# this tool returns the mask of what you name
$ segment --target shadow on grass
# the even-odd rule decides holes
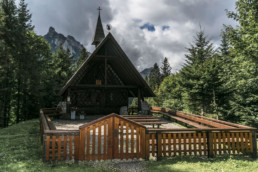
[[[222,156],[217,156],[213,158],[202,157],[192,156],[183,156],[173,157],[163,158],[159,161],[149,161],[148,164],[148,171],[157,171],[162,172],[169,171],[173,172],[174,171],[182,172],[195,171],[221,171],[227,170],[225,171],[239,170],[241,171],[249,166],[254,164],[258,165],[258,163],[257,159],[254,159],[249,156],[237,155],[231,156],[233,155],[220,155]]]

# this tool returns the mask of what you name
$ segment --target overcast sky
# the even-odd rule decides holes
[[[106,24],[112,24],[111,32],[114,36],[125,52],[137,68],[139,70],[152,66],[156,62],[160,65],[164,57],[168,57],[171,66],[174,72],[179,70],[185,59],[186,48],[192,42],[196,32],[200,30],[200,25],[202,26],[209,40],[217,46],[220,44],[220,34],[223,24],[230,25],[236,25],[232,19],[228,19],[226,15],[225,9],[234,10],[235,0],[26,0],[29,9],[32,14],[32,22],[35,27],[36,34],[44,35],[47,33],[50,26],[54,27],[56,31],[65,35],[72,35],[86,47],[88,51],[92,52],[94,48],[91,43],[98,15],[97,7],[100,6],[102,7],[101,17],[105,33],[107,33]]]

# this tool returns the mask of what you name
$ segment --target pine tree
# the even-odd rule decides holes
[[[229,120],[234,120],[240,122],[244,122],[249,125],[258,126],[258,60],[258,53],[257,48],[258,42],[257,37],[258,21],[257,23],[258,13],[258,7],[257,0],[238,0],[236,3],[236,12],[228,12],[228,16],[239,22],[239,26],[235,28],[231,26],[226,27],[226,32],[228,40],[230,46],[229,51],[232,58],[230,65],[231,67],[230,71],[228,71],[227,75],[228,80],[226,84],[232,89],[232,96],[230,100],[230,109],[227,113]]]
[[[88,53],[84,47],[81,51],[76,63],[76,68],[77,70],[88,57]]]
[[[151,71],[149,77],[149,84],[152,89],[153,90],[158,89],[161,82],[161,76],[160,69],[157,63],[155,63],[152,70]]]
[[[0,82],[1,88],[3,94],[0,95],[1,102],[0,109],[1,116],[3,116],[4,120],[4,127],[7,127],[11,117],[11,113],[12,109],[11,104],[13,98],[13,94],[15,87],[14,88],[15,82],[14,84],[15,78],[15,58],[17,54],[18,50],[17,49],[17,44],[15,40],[17,40],[18,36],[17,37],[18,27],[17,12],[17,8],[13,0],[4,0],[0,2],[0,8],[2,12],[1,19],[1,34],[2,46],[3,48],[1,53],[0,74],[1,78]]]
[[[207,78],[207,72],[208,74],[206,60],[212,57],[214,53],[212,46],[212,44],[208,42],[205,36],[203,31],[199,31],[195,39],[194,45],[191,45],[191,48],[188,48],[189,54],[186,55],[186,63],[182,69],[181,71],[182,75],[182,86],[184,87],[185,91],[184,98],[189,110],[193,112],[198,113],[204,114],[204,113],[207,109],[209,103],[210,105],[210,100],[208,92]]]
[[[74,71],[74,66],[73,59],[69,51],[70,50],[64,50],[62,44],[60,44],[57,50],[54,61],[55,77],[55,95],[57,95],[60,90],[72,75]]]
[[[24,120],[28,119],[28,114],[29,110],[28,107],[29,105],[27,99],[28,101],[29,90],[27,90],[31,87],[27,84],[31,84],[30,78],[29,77],[32,73],[30,66],[35,65],[37,59],[33,58],[32,57],[30,53],[31,49],[30,40],[30,34],[33,30],[33,26],[31,24],[31,15],[27,9],[27,5],[24,0],[21,0],[19,4],[18,13],[18,26],[19,32],[17,42],[18,48],[17,46],[18,54],[16,55],[17,61],[17,90],[16,113],[17,117],[16,120],[17,124],[20,120]]]
[[[220,48],[219,47],[222,56],[226,56],[229,55],[229,45],[227,36],[225,32],[226,31],[222,31],[221,35],[222,39],[221,41]]]
[[[161,70],[162,80],[166,77],[170,75],[171,73],[171,67],[168,61],[167,57],[165,57],[161,67]]]

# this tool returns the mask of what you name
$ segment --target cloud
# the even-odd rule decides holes
[[[53,26],[57,31],[66,35],[71,35],[85,45],[88,50],[93,51],[95,46],[90,46],[96,23],[98,13],[97,9],[99,5],[102,8],[101,15],[103,26],[110,23],[113,26],[111,32],[131,60],[139,70],[152,66],[156,62],[160,64],[164,57],[168,57],[170,63],[173,71],[179,70],[185,59],[184,55],[187,51],[186,49],[192,41],[197,31],[199,31],[201,25],[209,39],[217,46],[220,44],[220,32],[224,24],[228,24],[235,25],[235,22],[227,18],[224,9],[234,10],[234,6],[235,0],[214,0],[210,1],[204,0],[162,0],[158,1],[154,0],[105,0],[101,1],[89,0],[46,0],[42,1],[38,0],[27,0],[28,6],[32,15],[33,24],[37,33],[43,35],[48,31],[49,26]]]
[[[109,1],[102,1],[100,4],[99,1],[92,0],[88,1],[84,0],[75,0],[77,1],[69,0],[26,0],[29,9],[32,14],[32,20],[35,27],[35,32],[42,35],[46,34],[50,26],[53,26],[56,30],[56,31],[65,35],[71,35],[73,36],[92,51],[94,47],[90,45],[92,40],[96,23],[97,21],[98,13],[97,9],[100,5],[103,10],[101,11],[103,14],[101,19],[104,26],[110,22],[113,16],[111,12],[110,7]]]

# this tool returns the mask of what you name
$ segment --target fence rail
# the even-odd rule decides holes
[[[157,160],[163,157],[187,155],[202,156],[212,157],[217,155],[228,154],[250,155],[254,158],[257,158],[256,129],[251,127],[244,126],[223,121],[203,118],[196,115],[179,112],[181,118],[187,118],[194,122],[197,118],[201,118],[199,125],[203,126],[206,124],[211,126],[210,122],[216,122],[217,128],[207,127],[175,129],[167,129],[147,128],[137,122],[119,115],[111,114],[81,126],[79,130],[68,131],[64,130],[56,130],[48,116],[51,116],[51,110],[56,116],[56,111],[52,109],[48,109],[46,115],[43,108],[40,113],[40,123],[41,137],[43,144],[43,161],[56,160],[76,160],[84,161],[114,159],[148,159],[155,156]],[[178,114],[168,109],[154,107],[153,109],[156,113],[165,114],[168,118],[171,114],[175,116]],[[191,116],[195,118],[189,118]]]

